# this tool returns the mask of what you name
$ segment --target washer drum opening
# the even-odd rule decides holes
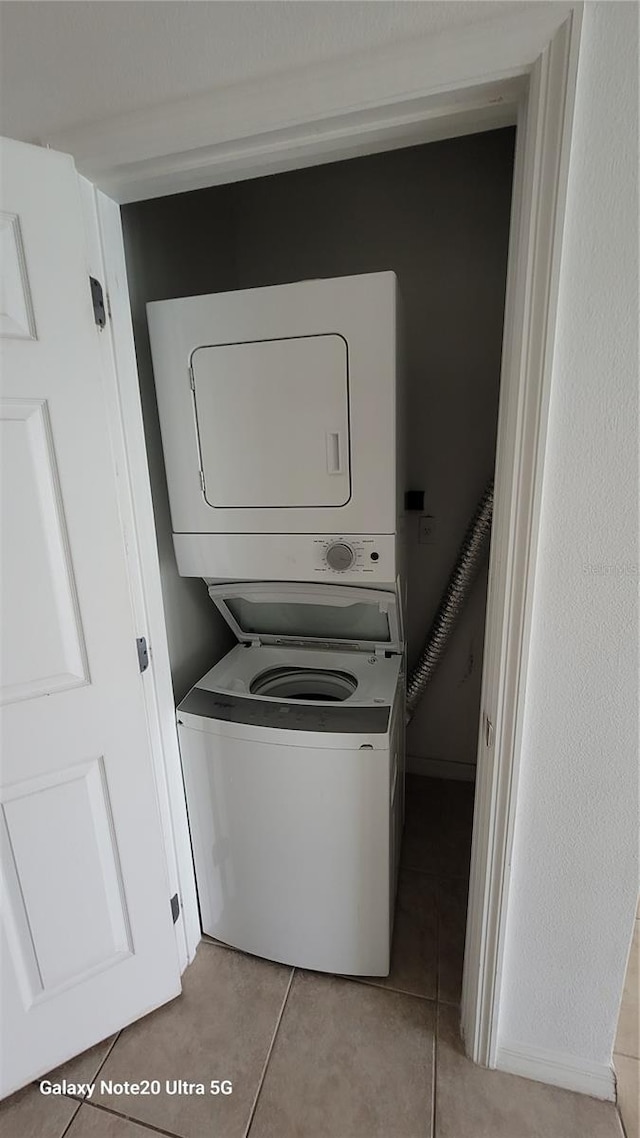
[[[327,671],[304,668],[281,667],[269,669],[255,677],[250,687],[250,693],[284,699],[324,702],[339,702],[345,700],[354,693],[357,687],[357,680],[350,674],[338,671]]]

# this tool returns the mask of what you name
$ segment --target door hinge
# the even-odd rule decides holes
[[[189,380],[191,389],[195,394],[195,380],[194,375],[193,368],[190,364],[188,368]]]
[[[137,655],[138,654],[139,669],[141,673],[145,671],[149,664],[149,658],[147,642],[145,637],[136,638]]]
[[[96,278],[89,276],[95,325],[102,329],[106,326],[107,313],[102,285]]]
[[[178,893],[175,893],[171,898],[170,902],[172,918],[174,925],[176,923],[180,914],[180,903]]]
[[[200,480],[201,490],[204,495],[205,492],[205,482],[204,473],[202,469],[200,469],[199,474]]]

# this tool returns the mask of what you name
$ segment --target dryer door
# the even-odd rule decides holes
[[[319,335],[200,347],[192,353],[191,362],[204,495],[208,505],[219,508],[329,507],[346,505],[350,497],[348,352],[346,340],[338,334]]]

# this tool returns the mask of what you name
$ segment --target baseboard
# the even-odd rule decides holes
[[[516,1075],[608,1101],[616,1101],[615,1077],[612,1065],[596,1063],[590,1060],[582,1060],[557,1052],[522,1046],[500,1046],[497,1051],[496,1066],[500,1070]]]
[[[407,772],[427,777],[443,779],[451,779],[469,781],[475,781],[475,764],[425,758],[420,756],[406,755],[406,768]]]

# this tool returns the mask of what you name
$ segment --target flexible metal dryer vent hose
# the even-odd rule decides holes
[[[466,602],[480,565],[486,542],[490,534],[493,508],[493,480],[487,486],[475,514],[470,523],[461,546],[456,563],[433,621],[423,650],[409,677],[407,687],[407,709],[408,719],[412,718],[418,704],[441,658],[452,631]]]

